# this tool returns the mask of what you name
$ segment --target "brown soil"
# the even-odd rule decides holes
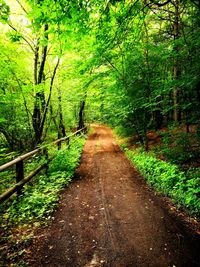
[[[54,219],[50,227],[42,230],[33,245],[29,262],[32,267],[46,266],[51,267],[117,267],[191,267],[200,266],[200,236],[188,230],[184,223],[173,213],[169,211],[164,201],[148,188],[143,179],[133,167],[115,142],[110,129],[103,126],[93,125],[94,132],[90,135],[85,146],[80,165],[76,173],[76,178],[69,188],[63,193],[58,210],[54,213]]]

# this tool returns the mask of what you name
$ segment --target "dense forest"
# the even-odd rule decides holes
[[[114,130],[121,148],[153,187],[158,191],[169,196],[195,218],[200,218],[199,182],[200,172],[200,0],[93,0],[0,0],[0,158],[0,165],[4,164],[15,157],[81,129],[92,123],[109,125]],[[39,217],[51,213],[58,198],[50,196],[47,200],[43,199],[44,211],[39,205],[41,198],[36,198],[46,182],[49,191],[57,190],[56,194],[71,178],[78,163],[84,142],[81,136],[73,141],[68,155],[64,152],[50,151],[49,153],[57,157],[48,170],[51,175],[51,182],[46,177],[36,190],[28,188],[29,200],[26,195],[18,207],[5,204],[3,208],[5,213],[1,225],[5,227],[7,219],[11,223],[21,220],[17,216],[21,209],[21,219]],[[0,189],[1,193],[12,184],[13,170],[0,174]],[[23,203],[27,203],[34,194],[33,207],[29,207],[36,215],[30,215]],[[36,156],[33,162],[29,162],[32,168],[40,161]],[[67,181],[63,182],[65,176],[62,172],[68,168]],[[38,201],[37,206],[34,201]]]
[[[199,71],[200,54],[199,47],[200,40],[199,31],[200,21],[199,17],[200,9],[199,1],[63,1],[17,1],[1,1],[1,91],[0,120],[1,145],[6,146],[11,150],[24,151],[42,142],[53,132],[57,132],[58,136],[65,135],[65,130],[77,126],[82,127],[85,121],[98,121],[108,123],[115,127],[123,126],[136,132],[141,143],[148,149],[147,131],[153,129],[157,130],[165,126],[174,125],[185,125],[185,132],[190,133],[190,125],[195,125],[198,133],[199,125],[200,84]]]

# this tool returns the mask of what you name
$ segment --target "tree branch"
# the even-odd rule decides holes
[[[163,3],[159,3],[158,1],[154,0],[150,0],[150,2],[160,7],[164,6],[172,2],[170,1],[172,0],[168,0]]]
[[[40,125],[39,129],[40,133],[42,133],[44,126],[45,121],[48,109],[51,97],[53,86],[54,81],[56,74],[60,61],[59,57],[56,64],[56,65],[54,69],[53,74],[51,80],[49,92],[49,94],[46,104],[42,119]]]
[[[33,45],[27,40],[28,39],[24,37],[11,23],[8,23],[8,26],[14,30],[15,32],[19,33],[21,37],[29,46],[34,53],[35,51]]]
[[[122,76],[122,74],[115,66],[108,58],[104,56],[105,60],[109,63],[112,68],[115,69],[120,76],[121,78]]]
[[[28,14],[28,13],[24,7],[19,0],[16,0],[17,2],[25,13]]]
[[[38,81],[37,73],[38,71],[38,64],[39,52],[38,39],[37,42],[35,46],[34,59],[34,84],[37,85]]]
[[[37,81],[39,85],[42,81],[42,80],[44,69],[45,64],[47,55],[47,46],[49,45],[46,45],[43,47],[42,58],[39,71],[38,75],[38,79]],[[48,33],[47,35],[48,28],[48,24],[46,24],[44,28],[44,34],[46,39],[48,40]]]

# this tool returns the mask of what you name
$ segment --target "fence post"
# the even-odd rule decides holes
[[[66,143],[68,147],[69,145],[70,140],[69,136],[66,140]]]
[[[61,148],[61,142],[62,141],[58,142],[58,150],[62,149]]]
[[[20,182],[24,177],[24,167],[23,160],[20,161],[16,163],[16,183]],[[17,190],[17,192],[18,196],[22,194],[22,187],[18,187]]]
[[[48,165],[49,157],[48,152],[48,148],[47,147],[43,149],[43,155],[45,156],[46,164],[45,170],[45,174],[48,175],[48,171],[49,167]]]

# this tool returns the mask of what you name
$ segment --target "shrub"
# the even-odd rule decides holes
[[[76,168],[79,162],[80,157],[85,140],[82,138],[75,137],[73,141],[70,142],[70,147],[59,151],[51,163],[49,167],[49,171],[48,175],[43,175],[37,176],[34,180],[34,184],[28,184],[24,187],[23,194],[20,198],[14,197],[12,201],[8,206],[4,205],[5,211],[3,215],[4,224],[15,223],[27,223],[31,221],[40,221],[41,223],[41,218],[47,218],[54,209],[57,204],[59,198],[59,194],[60,190],[69,184]]]
[[[153,154],[149,154],[140,150],[131,151],[126,149],[126,154],[145,178],[151,186],[153,186],[157,191],[166,195],[172,198],[178,205],[183,207],[187,209],[191,214],[195,214],[200,219],[200,179],[198,175],[194,176],[190,174],[185,173],[179,170],[178,166],[170,163],[165,162],[156,158]]]
[[[61,150],[59,150],[56,156],[51,162],[49,166],[49,172],[50,174],[58,171],[60,172],[64,171],[67,172],[68,176],[72,176],[77,165],[79,160],[79,157],[81,153],[83,147],[84,141],[84,139],[76,137],[70,142],[70,146],[69,149]]]
[[[160,154],[164,156],[166,159],[172,163],[176,163],[180,164],[188,162],[196,158],[197,151],[195,151],[192,147],[192,143],[194,142],[193,138],[196,138],[195,137],[188,133],[178,132],[173,133],[167,132],[163,133],[162,131],[162,144],[160,148]],[[196,139],[195,139],[195,143],[196,143]]]
[[[118,135],[122,137],[128,137],[133,135],[134,134],[134,130],[130,127],[126,127],[125,125],[121,126],[117,126],[115,129],[116,136],[117,135]]]

